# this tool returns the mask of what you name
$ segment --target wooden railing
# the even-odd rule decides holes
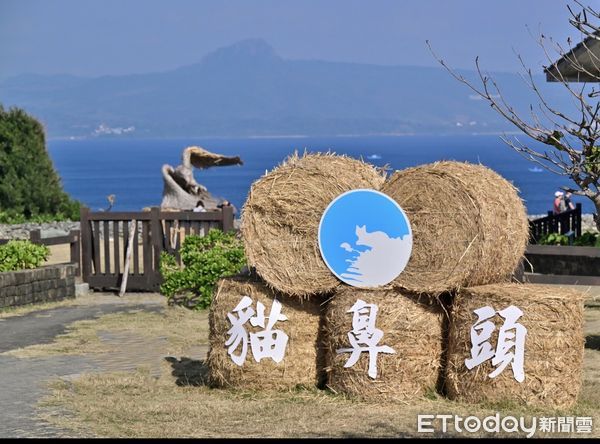
[[[581,221],[582,207],[579,202],[574,209],[555,215],[550,210],[547,216],[529,221],[530,229],[530,244],[536,244],[542,236],[552,233],[566,234],[573,231],[574,236],[577,237],[581,236]]]
[[[200,213],[189,211],[167,212],[154,208],[145,212],[91,212],[86,208],[81,209],[81,264],[83,280],[95,289],[107,289],[118,288],[122,282],[129,238],[135,221],[136,228],[132,235],[130,266],[127,281],[127,290],[156,291],[161,283],[160,266],[160,254],[164,251],[174,255],[179,261],[179,250],[184,238],[191,234],[203,236],[212,228],[218,228],[226,232],[234,229],[234,221],[233,206],[224,206],[222,210]]]

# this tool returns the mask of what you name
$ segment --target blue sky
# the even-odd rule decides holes
[[[546,61],[526,27],[530,27],[535,34],[541,31],[564,42],[568,35],[579,41],[578,33],[569,25],[566,3],[559,0],[454,0],[368,1],[346,0],[253,0],[228,0],[214,1],[192,0],[107,0],[97,1],[65,0],[0,0],[0,78],[25,72],[46,74],[63,73],[91,76],[162,71],[197,62],[208,52],[247,38],[264,38],[285,59],[315,59],[388,65],[412,65],[431,66],[436,65],[425,45],[425,40],[430,39],[439,53],[455,67],[470,68],[476,55],[482,56],[482,61],[487,70],[517,71],[518,67],[513,48],[522,53],[530,65],[537,66]],[[598,0],[589,3],[600,10]]]

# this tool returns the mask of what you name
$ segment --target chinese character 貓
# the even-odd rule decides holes
[[[390,346],[379,346],[377,345],[384,335],[383,331],[375,327],[378,308],[377,304],[368,304],[359,298],[348,312],[353,314],[352,330],[348,334],[348,338],[352,348],[344,348],[336,350],[338,354],[345,353],[352,353],[344,366],[346,368],[352,367],[356,363],[363,352],[369,352],[369,357],[368,376],[373,379],[376,379],[377,373],[377,357],[379,353],[396,353]]]
[[[289,336],[282,330],[272,329],[277,321],[287,321],[287,317],[281,313],[282,304],[274,299],[269,316],[265,316],[265,305],[257,301],[256,312],[251,306],[253,302],[250,297],[244,296],[235,308],[227,316],[232,326],[226,333],[229,337],[225,343],[232,361],[238,366],[242,366],[245,361],[248,349],[248,343],[250,343],[251,352],[256,362],[264,358],[271,358],[278,363],[283,360]],[[248,333],[244,326],[249,321],[253,327],[260,327],[265,329],[256,333]],[[234,353],[242,345],[239,354]]]
[[[471,329],[471,359],[465,359],[465,367],[471,369],[487,360],[491,359],[492,366],[496,366],[494,371],[488,375],[491,379],[497,377],[510,363],[514,378],[519,382],[523,382],[525,378],[524,369],[524,361],[525,339],[528,330],[517,321],[524,313],[514,305],[497,312],[505,321],[499,330],[496,349],[494,351],[489,341],[496,325],[489,320],[494,317],[496,312],[492,307],[486,306],[473,311],[479,317]]]

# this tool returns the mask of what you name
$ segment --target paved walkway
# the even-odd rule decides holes
[[[159,338],[141,338],[131,334],[106,332],[101,334],[101,339],[109,343],[114,342],[119,344],[119,351],[107,357],[83,356],[55,356],[21,359],[12,356],[0,355],[0,438],[15,437],[67,437],[72,436],[69,432],[57,429],[36,418],[36,403],[47,393],[46,382],[57,377],[68,378],[75,377],[84,372],[133,370],[140,365],[149,366],[153,374],[158,374],[166,340]],[[0,320],[0,353],[29,345],[52,342],[56,336],[64,332],[67,325],[79,320],[97,318],[105,314],[134,310],[161,311],[165,305],[164,298],[159,295],[137,295],[121,298],[106,294],[95,293],[77,300],[83,304],[31,312],[25,315],[5,318]]]

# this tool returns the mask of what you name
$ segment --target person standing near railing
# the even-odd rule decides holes
[[[566,209],[567,210],[575,210],[576,208],[575,204],[572,201],[572,194],[571,192],[567,192],[564,196],[564,201]]]
[[[564,193],[560,191],[556,191],[555,194],[555,198],[553,204],[553,215],[557,215],[567,210],[567,207],[564,196]]]

